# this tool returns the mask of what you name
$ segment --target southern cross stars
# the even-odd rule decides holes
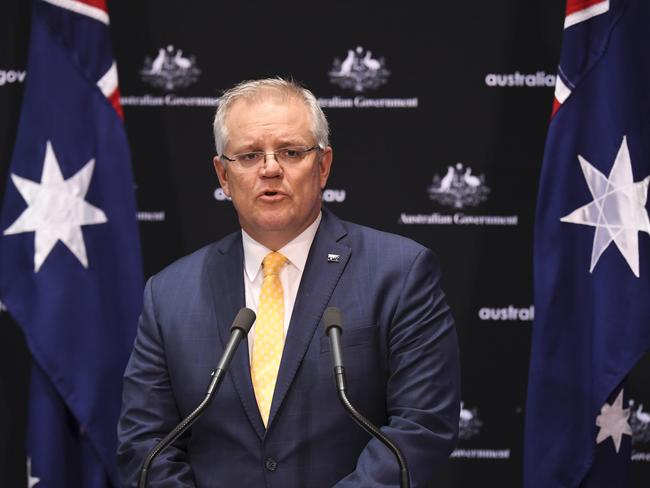
[[[596,424],[600,429],[597,435],[596,443],[600,443],[610,437],[614,443],[616,452],[619,452],[623,434],[632,436],[632,432],[628,420],[630,413],[630,408],[622,409],[623,395],[623,390],[621,390],[616,399],[612,405],[605,403],[601,409],[601,413],[596,417]]]
[[[27,456],[26,464],[27,462],[27,478],[28,488],[32,488],[37,484],[40,482],[40,478],[33,476],[32,477],[31,464],[31,458]]]
[[[70,179],[64,180],[50,141],[47,141],[45,158],[40,184],[12,173],[11,178],[21,195],[28,205],[15,222],[4,231],[4,235],[16,234],[26,232],[35,232],[34,272],[38,271],[59,239],[63,242],[85,268],[89,266],[81,226],[86,225],[105,223],[108,219],[103,211],[84,200],[92,177],[95,162],[93,158]]]
[[[634,274],[639,278],[639,263],[638,232],[643,231],[650,234],[650,219],[645,208],[650,180],[650,175],[638,182],[633,182],[631,160],[625,135],[608,177],[605,176],[580,155],[578,157],[586,181],[593,198],[593,201],[575,210],[559,220],[565,222],[592,226],[596,227],[592,250],[590,273],[593,271],[600,257],[610,243],[614,242]]]

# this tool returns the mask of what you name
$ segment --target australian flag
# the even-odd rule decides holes
[[[143,280],[132,171],[119,100],[116,69],[113,58],[105,0],[35,0],[33,5],[27,81],[0,219],[0,298],[23,331],[33,358],[26,450],[29,488],[90,488],[118,486],[115,462],[116,426],[121,400],[121,378],[131,348],[140,307]]]
[[[650,4],[649,0],[568,0],[553,114],[548,132],[537,204],[534,247],[534,291],[535,311],[526,412],[524,459],[524,487],[529,488],[630,487],[630,408],[624,393],[626,376],[650,347],[650,227],[647,198],[650,175]]]

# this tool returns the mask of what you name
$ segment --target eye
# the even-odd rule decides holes
[[[263,153],[257,152],[250,152],[246,153],[243,153],[236,156],[236,159],[243,163],[250,163],[259,161],[263,156]]]
[[[299,147],[291,147],[280,150],[280,157],[289,160],[293,160],[300,159],[303,155],[305,151],[305,148]]]

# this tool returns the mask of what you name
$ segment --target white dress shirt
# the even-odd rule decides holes
[[[314,222],[295,238],[277,251],[287,257],[287,264],[281,269],[279,277],[283,288],[284,306],[284,336],[286,337],[300,283],[310,248],[316,233],[322,217],[320,212]],[[259,297],[263,281],[262,262],[265,256],[272,251],[256,241],[242,229],[242,236],[244,256],[244,277],[246,306],[257,313]],[[255,322],[248,335],[249,358],[252,358],[255,330]]]

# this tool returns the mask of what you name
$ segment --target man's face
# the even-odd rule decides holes
[[[232,198],[242,228],[257,241],[274,250],[278,249],[298,235],[315,220],[321,207],[321,191],[325,186],[329,174],[332,158],[332,151],[330,147],[322,151],[310,151],[298,164],[281,166],[272,155],[266,155],[266,163],[252,169],[245,169],[235,162],[230,162],[218,156],[214,157],[214,166],[225,194]],[[229,134],[229,140],[224,152],[229,158],[234,154],[256,151],[270,153],[283,147],[294,146],[312,147],[316,143],[310,130],[311,122],[309,111],[301,101],[271,97],[263,100],[238,100],[232,106],[225,121]]]

